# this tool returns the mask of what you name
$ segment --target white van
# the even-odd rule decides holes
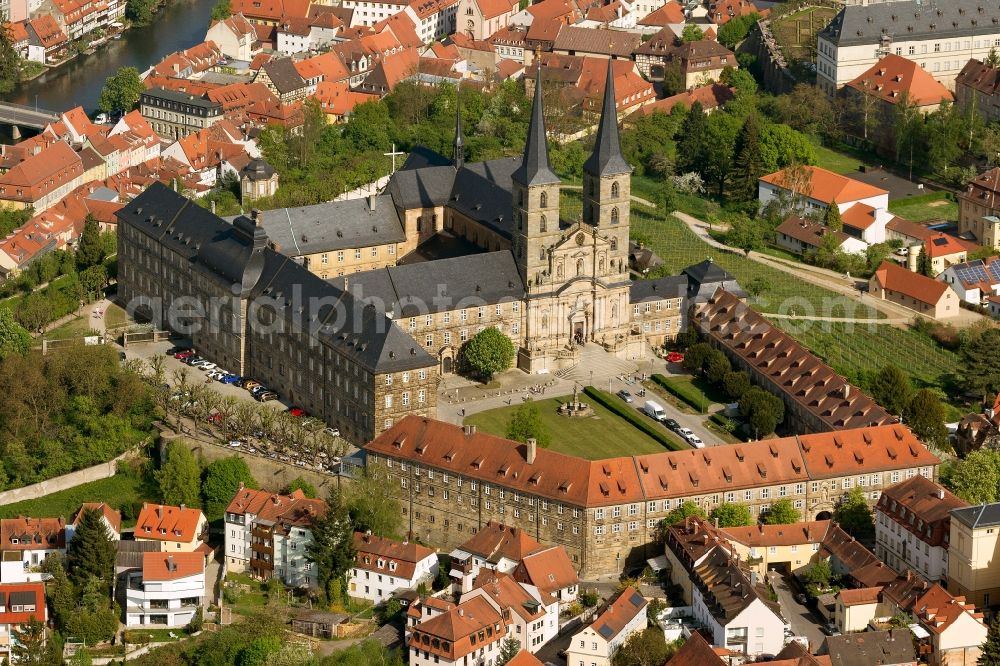
[[[645,403],[643,410],[646,414],[655,420],[662,422],[667,417],[661,405],[654,401],[650,400]]]

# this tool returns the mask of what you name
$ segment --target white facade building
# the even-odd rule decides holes
[[[573,636],[566,651],[567,666],[610,666],[613,655],[631,636],[645,630],[648,624],[646,609],[648,602],[635,588],[627,587],[590,625]]]
[[[557,599],[547,595],[545,599],[536,587],[516,582],[511,575],[485,571],[477,580],[474,588],[461,596],[460,603],[478,597],[483,597],[506,618],[510,637],[518,641],[522,648],[534,653],[559,634],[559,604]]]
[[[205,557],[201,553],[189,552],[168,553],[158,552],[143,553],[143,564],[141,572],[133,572],[127,575],[126,602],[126,627],[144,626],[183,627],[190,623],[199,607],[203,605],[206,592],[205,579]]]
[[[1000,24],[992,21],[991,9],[976,0],[957,0],[929,5],[917,0],[850,5],[844,8],[817,37],[817,83],[822,89],[831,94],[866,71],[885,55],[893,53],[916,61],[946,87],[953,89],[955,78],[971,57],[984,61],[992,48],[1000,47]]]
[[[351,569],[348,585],[349,596],[368,600],[378,604],[394,596],[398,591],[416,588],[420,581],[436,577],[438,570],[438,560],[436,552],[419,544],[379,537],[368,533],[354,533],[354,543],[356,554],[355,567]]]

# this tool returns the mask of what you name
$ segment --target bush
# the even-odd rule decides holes
[[[583,605],[588,608],[596,607],[600,599],[596,590],[589,589],[581,593],[580,598]]]
[[[651,378],[655,383],[686,404],[693,408],[700,413],[706,413],[709,407],[712,403],[707,397],[688,380],[682,380],[670,379],[660,374],[654,374]]]
[[[599,404],[621,417],[668,449],[677,451],[686,448],[672,439],[664,432],[654,427],[646,418],[631,408],[623,406],[621,402],[605,392],[590,386],[584,388],[584,393]]]

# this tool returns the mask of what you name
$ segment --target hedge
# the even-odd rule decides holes
[[[663,388],[671,394],[700,413],[706,413],[712,402],[703,393],[687,380],[672,380],[660,374],[654,374],[650,377],[656,384]]]
[[[668,449],[677,451],[688,448],[671,438],[664,432],[656,428],[648,421],[646,417],[615,398],[611,394],[587,385],[584,389],[584,393],[596,402],[621,417]]]
[[[730,423],[732,421],[721,412],[716,412],[711,414],[710,419],[713,422],[717,425],[725,429]]]

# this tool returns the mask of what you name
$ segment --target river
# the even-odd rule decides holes
[[[37,107],[59,112],[81,105],[90,113],[95,109],[102,88],[106,79],[121,67],[132,66],[142,72],[171,52],[185,49],[204,40],[212,8],[217,0],[168,0],[169,4],[159,10],[150,25],[126,31],[121,39],[111,41],[90,55],[81,55],[69,62],[19,86],[15,91],[6,97],[9,101]]]

